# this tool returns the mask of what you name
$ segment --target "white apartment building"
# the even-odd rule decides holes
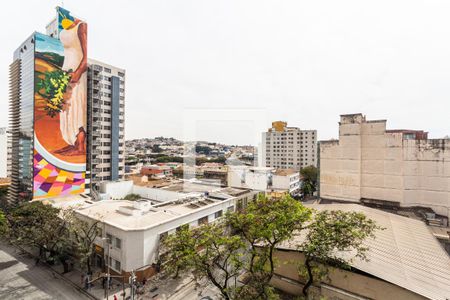
[[[106,181],[116,181],[124,178],[125,170],[125,148],[124,125],[125,97],[125,70],[113,66],[96,60],[89,59],[88,84],[88,131],[89,135],[88,144],[88,170],[90,171],[91,183],[97,192],[100,183]]]
[[[246,188],[259,191],[270,192],[274,191],[279,192],[288,192],[292,195],[297,194],[300,189],[300,176],[299,172],[291,169],[276,169],[268,167],[235,166],[228,166],[228,171],[227,178],[228,186],[236,188]]]
[[[245,207],[249,201],[256,199],[258,192],[242,189],[216,187],[213,191],[207,193],[187,194],[181,193],[175,200],[165,199],[154,200],[150,199],[134,201],[116,200],[91,201],[79,196],[68,198],[51,199],[51,204],[62,209],[71,207],[76,209],[79,217],[89,222],[98,221],[99,235],[96,239],[96,262],[102,262],[96,267],[101,267],[105,258],[109,256],[111,269],[117,274],[125,274],[137,269],[141,269],[137,274],[139,278],[148,277],[154,274],[158,268],[160,249],[160,240],[167,235],[175,232],[180,226],[187,225],[193,227],[214,221],[222,216],[228,211],[232,211]]]
[[[368,120],[361,114],[341,115],[339,126],[339,140],[320,142],[320,197],[324,199],[358,202],[373,203],[384,205],[411,207],[418,206],[432,208],[436,213],[450,217],[450,139],[428,139],[426,132],[414,130],[386,130],[386,120]]]
[[[292,195],[296,194],[300,192],[301,183],[300,178],[300,173],[292,169],[278,169],[273,173],[272,178],[272,189],[276,191],[281,190],[286,190]]]
[[[302,130],[296,127],[288,127],[286,122],[278,121],[272,123],[272,127],[262,134],[262,166],[283,169],[292,169],[299,170],[310,165],[317,166],[317,130]]]

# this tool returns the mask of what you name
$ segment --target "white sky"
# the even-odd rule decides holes
[[[286,120],[292,126],[318,130],[319,140],[338,136],[339,114],[362,112],[370,119],[387,119],[389,128],[427,129],[432,137],[442,137],[450,132],[450,1],[418,0],[339,1],[299,0],[288,1],[240,0],[212,0],[196,1],[188,0],[130,1],[64,0],[64,6],[89,23],[88,48],[90,57],[127,69],[126,98],[126,138],[165,136],[183,138],[186,110],[245,110],[265,112],[266,124],[258,127],[250,120],[240,120],[235,123],[218,119],[202,126],[195,135],[199,139],[237,144],[254,143],[254,135],[269,126],[272,120]],[[44,32],[45,26],[55,14],[54,9],[62,1],[5,1],[0,10],[0,99],[3,108],[0,112],[0,127],[7,125],[8,89],[8,66],[11,62],[13,52],[20,43],[35,30]]]

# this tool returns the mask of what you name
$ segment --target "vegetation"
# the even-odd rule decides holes
[[[302,184],[301,188],[303,195],[307,196],[309,195],[313,195],[313,193],[317,190],[317,186],[318,170],[317,168],[311,165],[300,170],[300,174],[302,179]]]
[[[299,267],[300,274],[308,280],[303,289],[304,296],[308,297],[308,290],[314,281],[323,279],[328,273],[328,265],[331,265],[343,268],[349,267],[349,261],[338,254],[343,252],[354,251],[354,256],[364,260],[368,249],[363,243],[369,237],[374,237],[374,231],[381,228],[377,226],[373,220],[367,219],[364,214],[355,212],[331,211],[320,211],[315,213],[313,221],[308,226],[305,242],[299,245],[299,249],[305,256],[305,263]]]
[[[356,257],[365,258],[366,248],[362,245],[365,239],[373,236],[374,231],[378,228],[373,221],[366,218],[363,214],[338,211],[324,211],[314,212],[289,196],[279,199],[272,199],[262,196],[242,210],[226,214],[221,223],[207,224],[191,229],[186,226],[169,236],[163,241],[161,258],[165,272],[177,276],[183,270],[191,272],[199,279],[205,279],[219,289],[224,299],[278,299],[278,295],[269,284],[278,263],[274,256],[277,247],[283,242],[300,240],[295,246],[305,254],[306,260],[299,268],[305,281],[304,295],[308,296],[308,289],[314,281],[322,279],[317,272],[319,265],[329,263],[347,265],[348,261],[337,256],[337,251],[355,251]],[[294,235],[303,238],[293,239]],[[236,284],[238,277],[241,284]]]
[[[123,198],[125,200],[134,201],[142,199],[142,197],[141,196],[137,194],[132,193],[127,195]]]
[[[10,210],[3,218],[0,213],[0,233],[12,243],[17,245],[35,248],[39,250],[39,254],[36,259],[36,263],[42,260],[52,264],[57,261],[61,262],[64,268],[64,272],[68,272],[68,260],[72,257],[76,257],[82,267],[89,272],[91,271],[91,259],[94,249],[94,240],[97,234],[97,222],[90,223],[80,220],[75,214],[74,210],[61,210],[50,205],[46,205],[41,202],[26,202]]]
[[[167,270],[177,276],[181,270],[187,269],[191,269],[198,280],[206,278],[215,286],[219,289],[224,299],[234,299],[235,286],[232,286],[232,279],[238,277],[243,267],[243,259],[242,261],[244,242],[238,236],[224,235],[225,228],[223,224],[214,223],[216,224],[208,224],[190,231],[188,227],[183,227],[173,235],[169,236],[165,242],[167,256],[166,259],[168,262],[166,266]]]

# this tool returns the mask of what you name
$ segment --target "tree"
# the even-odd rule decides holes
[[[74,211],[71,211],[72,217],[69,225],[69,229],[71,236],[73,240],[75,253],[81,265],[82,269],[86,270],[88,274],[92,274],[92,257],[94,253],[95,249],[94,241],[98,234],[98,221],[93,222],[89,222],[82,220],[76,216]]]
[[[39,248],[39,255],[36,262],[40,259],[44,259],[49,262],[53,262],[59,259],[63,264],[66,271],[67,267],[66,260],[70,251],[71,244],[68,238],[68,231],[67,227],[68,221],[68,215],[63,211],[50,205],[46,205],[41,202],[26,202],[17,207],[12,209],[10,213],[7,217],[10,229],[9,236],[11,242],[21,245],[32,246]]]
[[[155,144],[153,145],[152,145],[151,149],[152,153],[159,153],[163,152],[163,149],[161,148],[159,144]]]
[[[166,238],[163,243],[166,250],[166,257],[164,258],[166,271],[178,277],[179,271],[192,269],[197,280],[207,278],[213,285],[219,289],[224,299],[233,299],[234,291],[236,289],[231,286],[231,279],[236,278],[240,273],[242,269],[242,251],[244,244],[242,240],[237,236],[226,235],[224,224],[214,223],[212,224],[204,224],[197,228],[190,230],[187,225],[182,227],[176,233]]]
[[[6,217],[3,211],[0,208],[0,238],[3,237],[4,237],[8,234],[9,228],[8,222]]]
[[[362,259],[366,259],[366,251],[369,249],[364,244],[365,240],[370,237],[374,238],[374,230],[380,229],[373,220],[369,219],[362,213],[355,212],[331,211],[317,211],[312,220],[305,230],[307,231],[305,240],[299,246],[299,250],[303,252],[305,259],[304,265],[299,268],[301,275],[304,275],[307,279],[303,289],[303,294],[307,297],[309,288],[315,280],[320,280],[327,274],[328,270],[327,265],[331,265],[341,267],[348,267],[350,260],[341,256],[342,252],[354,251],[356,257]]]
[[[141,196],[137,194],[132,193],[127,195],[122,199],[132,201],[143,199],[142,198]]]
[[[311,211],[300,203],[292,198],[288,195],[278,199],[271,199],[265,196],[261,196],[255,201],[250,202],[247,208],[240,212],[232,213],[227,215],[227,223],[235,233],[241,236],[246,242],[250,249],[249,254],[250,256],[245,266],[249,276],[249,284],[242,288],[241,294],[253,298],[258,298],[268,299],[272,292],[269,283],[273,276],[275,267],[274,252],[277,246],[282,242],[290,239],[296,231],[301,230],[306,222],[310,219]]]
[[[303,195],[312,195],[314,191],[316,191],[318,173],[318,169],[315,167],[311,165],[300,170],[300,174],[302,179],[302,187],[301,187]]]

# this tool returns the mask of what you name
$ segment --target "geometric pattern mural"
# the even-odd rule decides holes
[[[45,160],[37,151],[34,151],[34,198],[45,197],[52,197],[62,195],[77,194],[85,188],[85,173],[83,172],[78,173],[70,172],[56,168]]]

